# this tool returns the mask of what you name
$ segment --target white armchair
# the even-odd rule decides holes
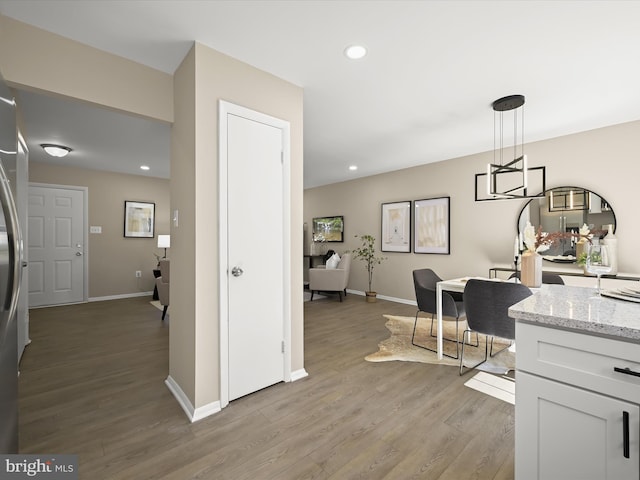
[[[342,293],[346,294],[346,289],[349,277],[351,261],[351,253],[345,253],[340,260],[337,268],[333,269],[326,268],[323,266],[309,269],[309,288],[311,292],[311,302],[313,299],[314,292],[337,292],[339,296],[340,301],[342,301]]]

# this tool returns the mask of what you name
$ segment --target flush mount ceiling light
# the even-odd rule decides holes
[[[140,169],[146,171],[150,170],[150,167],[146,165],[142,165],[141,164]]]
[[[359,168],[356,165],[352,165],[348,167],[350,171],[355,171]]]
[[[358,45],[351,45],[344,50],[344,53],[347,58],[355,60],[363,58],[367,54],[367,50],[364,46]]]
[[[524,141],[524,109],[525,97],[521,95],[510,95],[496,100],[491,104],[494,111],[494,138],[493,161],[487,165],[486,173],[476,175],[476,201],[486,200],[515,199],[538,197],[541,193],[530,195],[530,184],[529,173],[533,171],[536,176],[535,191],[544,192],[545,188],[545,167],[529,168],[523,149]],[[508,133],[505,134],[505,116],[511,113],[513,117],[513,136],[511,139]],[[480,194],[479,181],[480,177],[485,177],[486,191]]]
[[[41,144],[41,146],[48,155],[55,157],[64,157],[72,151],[72,149],[68,147],[54,144]]]

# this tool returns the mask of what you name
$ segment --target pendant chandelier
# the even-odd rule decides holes
[[[524,109],[525,97],[521,95],[510,95],[496,100],[491,104],[494,111],[494,138],[493,161],[487,164],[486,173],[476,175],[476,201],[486,200],[517,199],[537,197],[541,193],[529,195],[529,173],[533,171],[537,176],[542,175],[542,183],[540,192],[545,192],[545,167],[539,167],[529,168],[524,150]],[[484,191],[480,193],[482,176],[484,178]],[[513,128],[513,133],[508,132],[512,116]]]

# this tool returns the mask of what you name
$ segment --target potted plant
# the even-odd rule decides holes
[[[377,256],[375,254],[376,252],[374,247],[376,238],[371,235],[360,235],[362,236],[355,235],[356,238],[360,238],[362,242],[361,246],[353,250],[353,256],[357,259],[363,260],[368,273],[368,289],[365,293],[367,302],[375,302],[376,300],[377,293],[372,290],[373,271],[375,266],[381,264],[387,257]]]

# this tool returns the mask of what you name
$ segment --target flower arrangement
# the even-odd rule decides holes
[[[527,251],[534,253],[541,253],[549,249],[556,242],[565,238],[583,238],[587,240],[591,243],[591,238],[593,238],[593,234],[589,231],[589,228],[585,223],[580,229],[579,233],[571,232],[554,232],[548,233],[542,231],[542,227],[538,227],[538,232],[529,221],[526,226],[524,227],[523,240]]]
[[[572,232],[553,232],[551,233],[543,232],[539,226],[537,232],[528,220],[523,233],[523,241],[527,251],[534,253],[540,253],[547,250],[556,242],[565,238],[572,238],[584,239],[591,243],[594,235],[599,236],[606,232],[602,230],[594,230],[592,233],[586,223],[580,228],[578,233]],[[580,258],[578,258],[578,263],[580,262]]]
[[[547,250],[557,241],[563,238],[566,238],[579,235],[571,232],[553,232],[551,233],[543,232],[540,226],[537,231],[536,231],[531,223],[528,220],[523,233],[523,241],[527,251],[534,253],[540,253]]]
[[[579,230],[580,237],[582,238],[589,239],[589,241],[592,237],[591,233],[590,235],[590,230],[588,225],[585,223]]]

